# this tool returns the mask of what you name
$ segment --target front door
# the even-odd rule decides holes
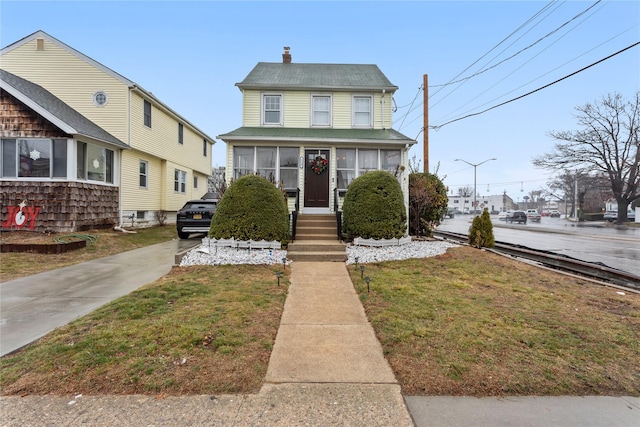
[[[306,160],[305,171],[304,202],[304,207],[310,207],[329,208],[329,186],[330,164],[329,165],[330,154],[329,150],[305,150],[305,156]]]

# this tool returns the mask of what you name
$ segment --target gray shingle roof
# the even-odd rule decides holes
[[[407,144],[414,145],[416,141],[408,137],[393,129],[320,129],[314,128],[254,127],[241,127],[231,132],[216,137],[225,141],[237,140],[270,141],[268,140],[286,141],[311,141],[345,143],[347,142],[375,144]]]
[[[235,84],[242,89],[294,89],[303,90],[318,89],[345,90],[379,91],[384,90],[392,92],[399,88],[392,84],[376,65],[366,64],[332,64],[294,63],[271,63],[259,62],[242,82]]]
[[[60,123],[64,124],[66,128],[62,130],[68,133],[89,137],[104,142],[123,148],[129,148],[129,146],[100,127],[75,110],[42,87],[38,85],[6,71],[0,69],[0,86],[5,90],[20,100],[21,102],[30,101],[27,105],[45,118],[49,115],[55,117]]]

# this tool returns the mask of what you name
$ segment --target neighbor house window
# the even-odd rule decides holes
[[[331,126],[331,97],[324,95],[312,95],[312,126]]]
[[[284,147],[279,149],[279,180],[283,185],[285,189],[296,189],[298,186],[298,174],[299,166],[298,168],[299,149],[295,147]]]
[[[0,176],[10,178],[18,177],[31,178],[66,178],[67,174],[67,140],[61,139],[3,139],[0,156],[2,160],[0,164],[1,167]]]
[[[256,151],[257,167],[257,173],[272,182],[275,182],[276,178],[276,147],[257,147]]]
[[[180,122],[178,125],[178,142],[179,144],[183,144],[183,135],[184,131],[183,126]]]
[[[148,162],[143,160],[141,160],[139,164],[139,186],[143,188],[147,188],[148,186]]]
[[[262,99],[263,113],[263,125],[282,125],[282,95],[278,94],[264,94]]]
[[[100,146],[88,143],[78,142],[77,159],[77,175],[78,179],[103,182],[106,183],[113,183],[114,151],[104,148]]]
[[[180,193],[186,193],[186,177],[187,173],[184,171],[175,168],[174,173],[174,191]]]
[[[194,175],[193,180],[193,188],[196,189],[198,188],[198,177]]]
[[[144,100],[144,125],[150,128],[151,126],[151,104],[148,100]]]
[[[203,145],[202,143],[203,151],[203,156],[206,157],[207,157],[207,140],[205,139],[203,139]]]
[[[336,164],[337,180],[337,188],[342,189],[346,189],[355,178],[356,174],[356,149],[336,149],[337,160]]]
[[[233,178],[236,179],[244,175],[253,174],[254,170],[254,147],[234,147],[233,170]]]
[[[372,127],[372,96],[353,96],[353,126],[358,127]]]

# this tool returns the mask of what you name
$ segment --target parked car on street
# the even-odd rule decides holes
[[[511,223],[515,222],[527,224],[527,217],[526,212],[522,211],[508,211],[505,220],[507,223]]]
[[[541,216],[536,209],[527,209],[526,214],[528,220],[534,222],[541,222]]]
[[[188,201],[177,213],[176,227],[178,235],[180,239],[188,239],[191,233],[208,233],[210,228],[210,224],[217,207],[219,199],[199,199]]]
[[[555,217],[558,218],[562,215],[561,214],[558,210],[552,210],[550,211],[549,212],[549,216],[553,218]]]
[[[603,217],[604,220],[611,222],[613,222],[617,220],[617,215],[618,215],[617,211],[611,210],[610,211],[606,211]],[[627,211],[627,220],[631,222],[635,222],[635,211],[631,210],[632,211]]]
[[[504,221],[505,220],[507,215],[507,211],[503,211],[498,213],[498,219],[502,221]]]

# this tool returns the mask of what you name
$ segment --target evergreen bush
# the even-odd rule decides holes
[[[210,226],[209,236],[216,239],[259,240],[274,240],[286,243],[289,237],[288,216],[288,207],[281,191],[266,179],[257,175],[245,175],[232,182],[225,192],[218,205]]]
[[[469,230],[469,244],[478,248],[487,247],[495,247],[495,241],[493,231],[493,227],[488,210],[485,208],[481,215],[475,217]]]
[[[359,237],[379,239],[402,238],[406,233],[406,214],[402,190],[398,181],[393,175],[385,171],[372,171],[358,177],[350,184],[345,196],[343,206],[344,224],[344,230],[349,238]]]

